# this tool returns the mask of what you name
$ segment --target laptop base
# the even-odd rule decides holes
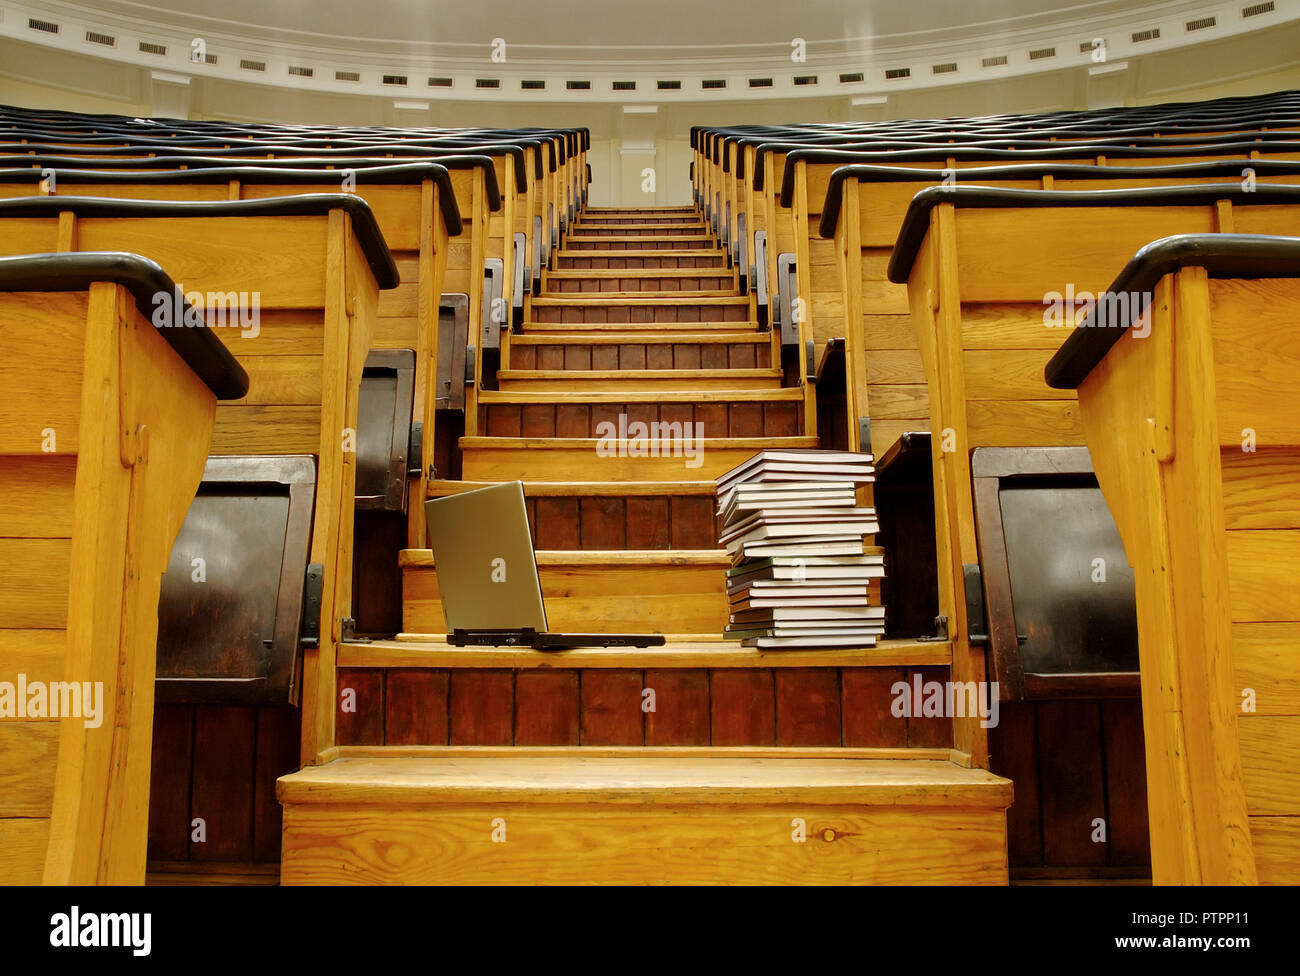
[[[474,630],[455,628],[447,635],[448,643],[460,647],[526,647],[538,650],[559,650],[592,647],[648,647],[665,645],[665,638],[660,634],[565,634],[538,632],[534,628]]]

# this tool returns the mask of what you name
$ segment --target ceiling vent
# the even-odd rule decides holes
[[[981,67],[986,68],[1008,65],[1008,57],[1005,55],[982,58],[981,63]]]
[[[726,79],[708,79],[701,82],[701,88],[707,90],[712,90],[725,89],[727,85]]]
[[[769,88],[773,86],[773,80],[770,76],[766,78],[751,78],[747,81],[750,88]]]
[[[453,87],[453,79],[449,77],[431,77],[427,78],[427,86],[432,87],[450,88]]]
[[[932,74],[936,74],[952,73],[958,70],[957,62],[948,62],[946,63],[932,65]]]
[[[476,79],[475,85],[477,89],[500,89],[500,79]]]
[[[257,71],[265,71],[266,67],[265,62],[251,60],[245,59],[241,59],[239,65],[241,69]]]
[[[794,76],[793,80],[794,86],[799,86],[818,85],[818,76],[814,75],[801,75],[799,76]]]
[[[587,91],[591,90],[591,82],[588,80],[571,80],[566,82],[566,90],[577,91]]]
[[[861,72],[855,72],[851,73],[843,73],[839,74],[839,82],[843,84],[846,83],[861,83],[864,79],[864,74]]]
[[[167,49],[165,45],[147,42],[138,42],[138,52],[161,56],[166,56]]]
[[[92,31],[86,31],[85,38],[86,42],[112,47],[116,47],[116,39],[114,36]]]
[[[1131,42],[1138,43],[1161,38],[1159,28],[1154,28],[1143,31],[1135,32],[1131,34]]]
[[[885,74],[886,80],[906,79],[910,77],[910,68],[895,68],[893,69],[886,69]]]
[[[657,82],[657,90],[664,91],[680,90],[682,86],[679,80],[662,80]]]
[[[1056,57],[1056,49],[1052,47],[1031,50],[1029,53],[1029,59],[1033,61]]]
[[[1252,5],[1242,8],[1241,13],[1243,18],[1247,18],[1275,11],[1275,3],[1271,0],[1267,2]]]
[[[51,22],[34,18],[28,18],[28,25],[29,29],[56,35],[60,33],[60,26],[56,23]]]
[[[521,80],[520,87],[523,90],[544,90],[546,86],[545,80]]]
[[[384,85],[405,86],[408,84],[408,76],[404,75],[386,74],[382,76],[382,82]]]
[[[1215,27],[1218,19],[1214,16],[1209,16],[1186,22],[1185,29],[1189,32]]]
[[[314,75],[314,68],[310,67],[289,65],[288,70],[288,75],[306,78],[312,78]]]
[[[617,91],[635,91],[637,87],[637,83],[634,81],[614,81],[612,84],[612,90]]]
[[[353,71],[335,71],[334,75],[335,81],[354,82],[360,82],[360,73]]]

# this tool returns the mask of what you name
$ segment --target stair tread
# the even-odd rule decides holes
[[[615,269],[596,268],[592,269],[565,269],[547,270],[544,274],[544,278],[579,279],[588,278],[609,279],[643,277],[664,278],[716,277],[732,274],[729,268],[669,268],[665,269],[649,268]]]
[[[713,496],[716,492],[716,484],[713,480],[695,481],[627,482],[561,482],[524,480],[525,496],[558,496],[562,497],[579,496],[670,495],[704,495]],[[501,482],[481,481],[456,481],[440,479],[434,479],[427,482],[427,493],[429,497],[438,497],[491,486]]]
[[[987,771],[935,759],[755,758],[726,755],[700,757],[649,756],[585,757],[574,748],[560,755],[541,753],[481,756],[448,750],[445,756],[345,756],[281,777],[276,790],[281,803],[339,803],[521,802],[730,803],[766,799],[786,805],[799,802],[895,806],[1008,806],[1012,798],[1012,782]]]
[[[692,668],[899,667],[948,666],[952,663],[950,642],[921,642],[905,639],[881,640],[876,647],[797,650],[764,650],[740,646],[738,641],[706,638],[712,635],[668,635],[664,646],[647,648],[587,648],[553,651],[512,648],[465,648],[448,645],[445,635],[401,634],[397,639],[339,646],[339,667],[529,668],[543,667],[604,668]]]
[[[569,331],[598,331],[621,337],[649,330],[680,333],[690,329],[708,328],[731,334],[754,335],[771,342],[772,332],[760,330],[757,322],[698,321],[682,322],[618,323],[604,322],[577,322],[545,323],[528,321],[523,324],[524,330]]]
[[[587,250],[573,250],[562,248],[557,251],[557,257],[564,258],[619,257],[701,257],[724,256],[725,252],[720,249],[709,248],[697,249],[636,249],[614,250],[595,252]],[[724,268],[681,269],[683,270],[710,271],[727,270]],[[616,269],[561,269],[563,270],[580,272],[588,270],[618,270]]]
[[[688,550],[550,550],[540,549],[535,552],[537,566],[608,566],[614,564],[622,566],[715,566],[728,569],[732,564],[724,549]],[[435,567],[432,549],[404,549],[398,552],[399,567]]]
[[[461,448],[480,449],[578,450],[591,451],[605,439],[599,438],[543,438],[476,436],[465,436],[460,438]],[[696,441],[705,449],[740,449],[751,448],[755,450],[808,447],[813,448],[818,447],[818,438],[814,436],[787,436],[782,437],[724,438],[703,438]],[[658,443],[655,439],[646,438],[637,441],[649,445]]]
[[[771,332],[741,333],[676,333],[672,334],[624,332],[590,335],[560,336],[536,333],[512,333],[509,340],[512,347],[519,345],[618,345],[630,342],[638,343],[671,344],[716,343],[736,344],[771,343]]]
[[[532,299],[533,306],[580,305],[598,305],[613,304],[639,306],[648,305],[661,305],[690,306],[695,305],[724,306],[747,305],[750,299],[745,295],[733,295],[717,296],[675,293],[647,296],[643,293],[591,293],[558,294],[539,296]]]

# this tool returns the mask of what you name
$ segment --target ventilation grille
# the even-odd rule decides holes
[[[408,76],[403,75],[386,74],[382,76],[382,83],[385,85],[406,86],[408,83]]]
[[[983,58],[981,62],[982,67],[986,68],[1006,65],[1008,62],[1008,57],[1004,55]]]
[[[1217,23],[1217,18],[1212,16],[1202,18],[1186,22],[1185,29],[1190,32],[1214,27]]]
[[[657,82],[657,90],[663,91],[670,90],[680,90],[682,86],[679,80],[666,81],[662,80]]]
[[[32,18],[28,18],[28,26],[30,29],[52,34],[59,34],[60,30],[60,26],[56,23]]]
[[[1271,0],[1267,2],[1252,5],[1242,8],[1241,13],[1243,17],[1251,17],[1275,11],[1275,3]]]
[[[290,65],[288,68],[288,74],[292,76],[311,78],[314,76],[314,68],[303,66],[298,66]]]
[[[500,79],[476,79],[475,83],[476,89],[500,89]]]
[[[634,81],[614,81],[612,84],[612,90],[617,91],[635,91],[637,87],[637,83]]]
[[[591,90],[591,82],[588,80],[571,80],[566,82],[566,89],[574,91],[586,91]]]
[[[727,85],[726,79],[709,79],[701,81],[701,88],[708,90],[725,89]]]
[[[265,71],[266,66],[264,62],[245,59],[240,59],[240,68],[243,69],[257,71]]]
[[[950,62],[946,63],[932,65],[932,74],[936,74],[952,73],[958,71],[958,66],[956,62]]]
[[[885,74],[886,80],[902,79],[910,77],[910,68],[895,68],[893,69],[886,69]]]
[[[1131,33],[1131,40],[1134,44],[1160,38],[1160,32],[1159,28],[1155,28],[1147,30]]]
[[[793,78],[793,84],[797,86],[818,85],[818,76],[814,75],[800,75]]]
[[[1029,58],[1032,61],[1055,57],[1056,55],[1056,49],[1052,47],[1037,49],[1029,51]]]
[[[360,73],[352,71],[335,71],[334,76],[336,81],[356,82],[360,82]]]
[[[87,31],[84,39],[88,42],[112,47],[116,45],[116,39],[114,36],[92,31]]]
[[[839,74],[839,83],[861,83],[864,79],[864,74],[861,72],[855,72],[853,73],[843,73]]]
[[[543,90],[546,86],[545,80],[521,80],[520,85],[521,89],[526,90]]]
[[[747,81],[750,88],[769,88],[773,86],[773,79],[769,77],[767,78],[751,78]]]
[[[453,88],[453,79],[449,77],[429,77],[426,84],[430,87]]]
[[[1094,45],[1093,41],[1085,41],[1080,43],[1079,49],[1081,53],[1091,53],[1094,49]],[[1096,47],[1104,46],[1104,38],[1097,38],[1102,43]]]
[[[139,52],[144,53],[162,56],[166,55],[167,49],[165,45],[158,44],[147,42],[139,42],[138,47]]]
[[[205,53],[204,58],[204,63],[211,65],[214,65],[218,63],[218,56],[214,54]]]

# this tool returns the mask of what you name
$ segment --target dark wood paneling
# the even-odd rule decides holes
[[[511,745],[513,740],[514,694],[514,674],[510,671],[500,671],[484,669],[467,669],[451,671],[449,698],[449,744],[454,745]]]
[[[709,711],[709,679],[707,670],[647,670],[645,674],[645,686],[655,692],[655,710],[645,714],[645,741],[647,745],[668,746],[706,745],[710,744]]]
[[[897,682],[906,682],[906,670],[890,668],[847,668],[841,670],[841,692],[843,723],[843,745],[853,747],[905,747],[907,743],[907,719],[893,714],[892,704],[895,697],[893,687]]]
[[[716,669],[711,672],[710,681],[712,744],[717,746],[774,745],[776,740],[775,693],[773,672],[769,669]]]
[[[189,844],[194,705],[158,704],[154,715],[148,834],[148,856],[152,859],[175,861],[187,859]]]
[[[580,678],[581,744],[593,746],[618,745],[641,745],[644,740],[644,716],[642,705],[643,673],[637,670],[590,669],[582,672]]]
[[[337,673],[336,736],[339,745],[381,745],[384,741],[384,726],[383,673],[376,669],[356,669],[340,668]],[[349,689],[355,694],[347,696]]]
[[[282,809],[276,797],[276,779],[298,769],[301,720],[297,707],[287,706],[260,706],[257,711],[257,739],[255,764],[253,860],[259,863],[279,863],[281,850]]]
[[[999,708],[999,724],[989,729],[990,767],[993,772],[1012,780],[1014,787],[1014,801],[1007,814],[1008,848],[1010,867],[1041,867],[1043,862],[1042,816],[1038,765],[1036,717],[1038,705],[1034,703],[1003,702]]]
[[[1109,863],[1108,844],[1093,842],[1094,819],[1106,817],[1103,779],[1099,705],[1095,701],[1042,702],[1038,709],[1038,746],[1040,761],[1044,862],[1046,866],[1067,865],[1101,866]]]
[[[1150,846],[1143,723],[1140,700],[1103,702],[1101,706],[1110,848],[1110,864],[1115,865],[1150,866]]]
[[[579,673],[572,670],[539,670],[518,671],[515,682],[515,744],[520,746],[579,745]]]
[[[839,674],[836,669],[806,668],[782,668],[776,670],[776,708],[777,744],[781,746],[837,746],[841,744],[841,712]]]
[[[398,669],[388,670],[386,681],[385,704],[385,744],[390,745],[442,745],[448,743],[448,699],[450,678],[448,671],[422,668]]]
[[[670,499],[666,497],[648,496],[626,496],[627,524],[627,548],[632,549],[659,550],[672,548],[670,518]]]
[[[949,748],[953,745],[952,720],[950,716],[929,716],[913,714],[908,718],[908,747],[937,748]],[[929,682],[938,682],[942,684],[949,680],[949,668],[937,668],[935,669],[911,669],[908,673],[909,686],[913,686],[916,674],[921,676],[924,702],[924,685]]]
[[[205,861],[251,861],[253,857],[254,793],[256,742],[256,708],[252,706],[208,706],[195,707],[194,762],[191,798],[191,818],[204,820],[206,841],[190,843],[190,859]]]

